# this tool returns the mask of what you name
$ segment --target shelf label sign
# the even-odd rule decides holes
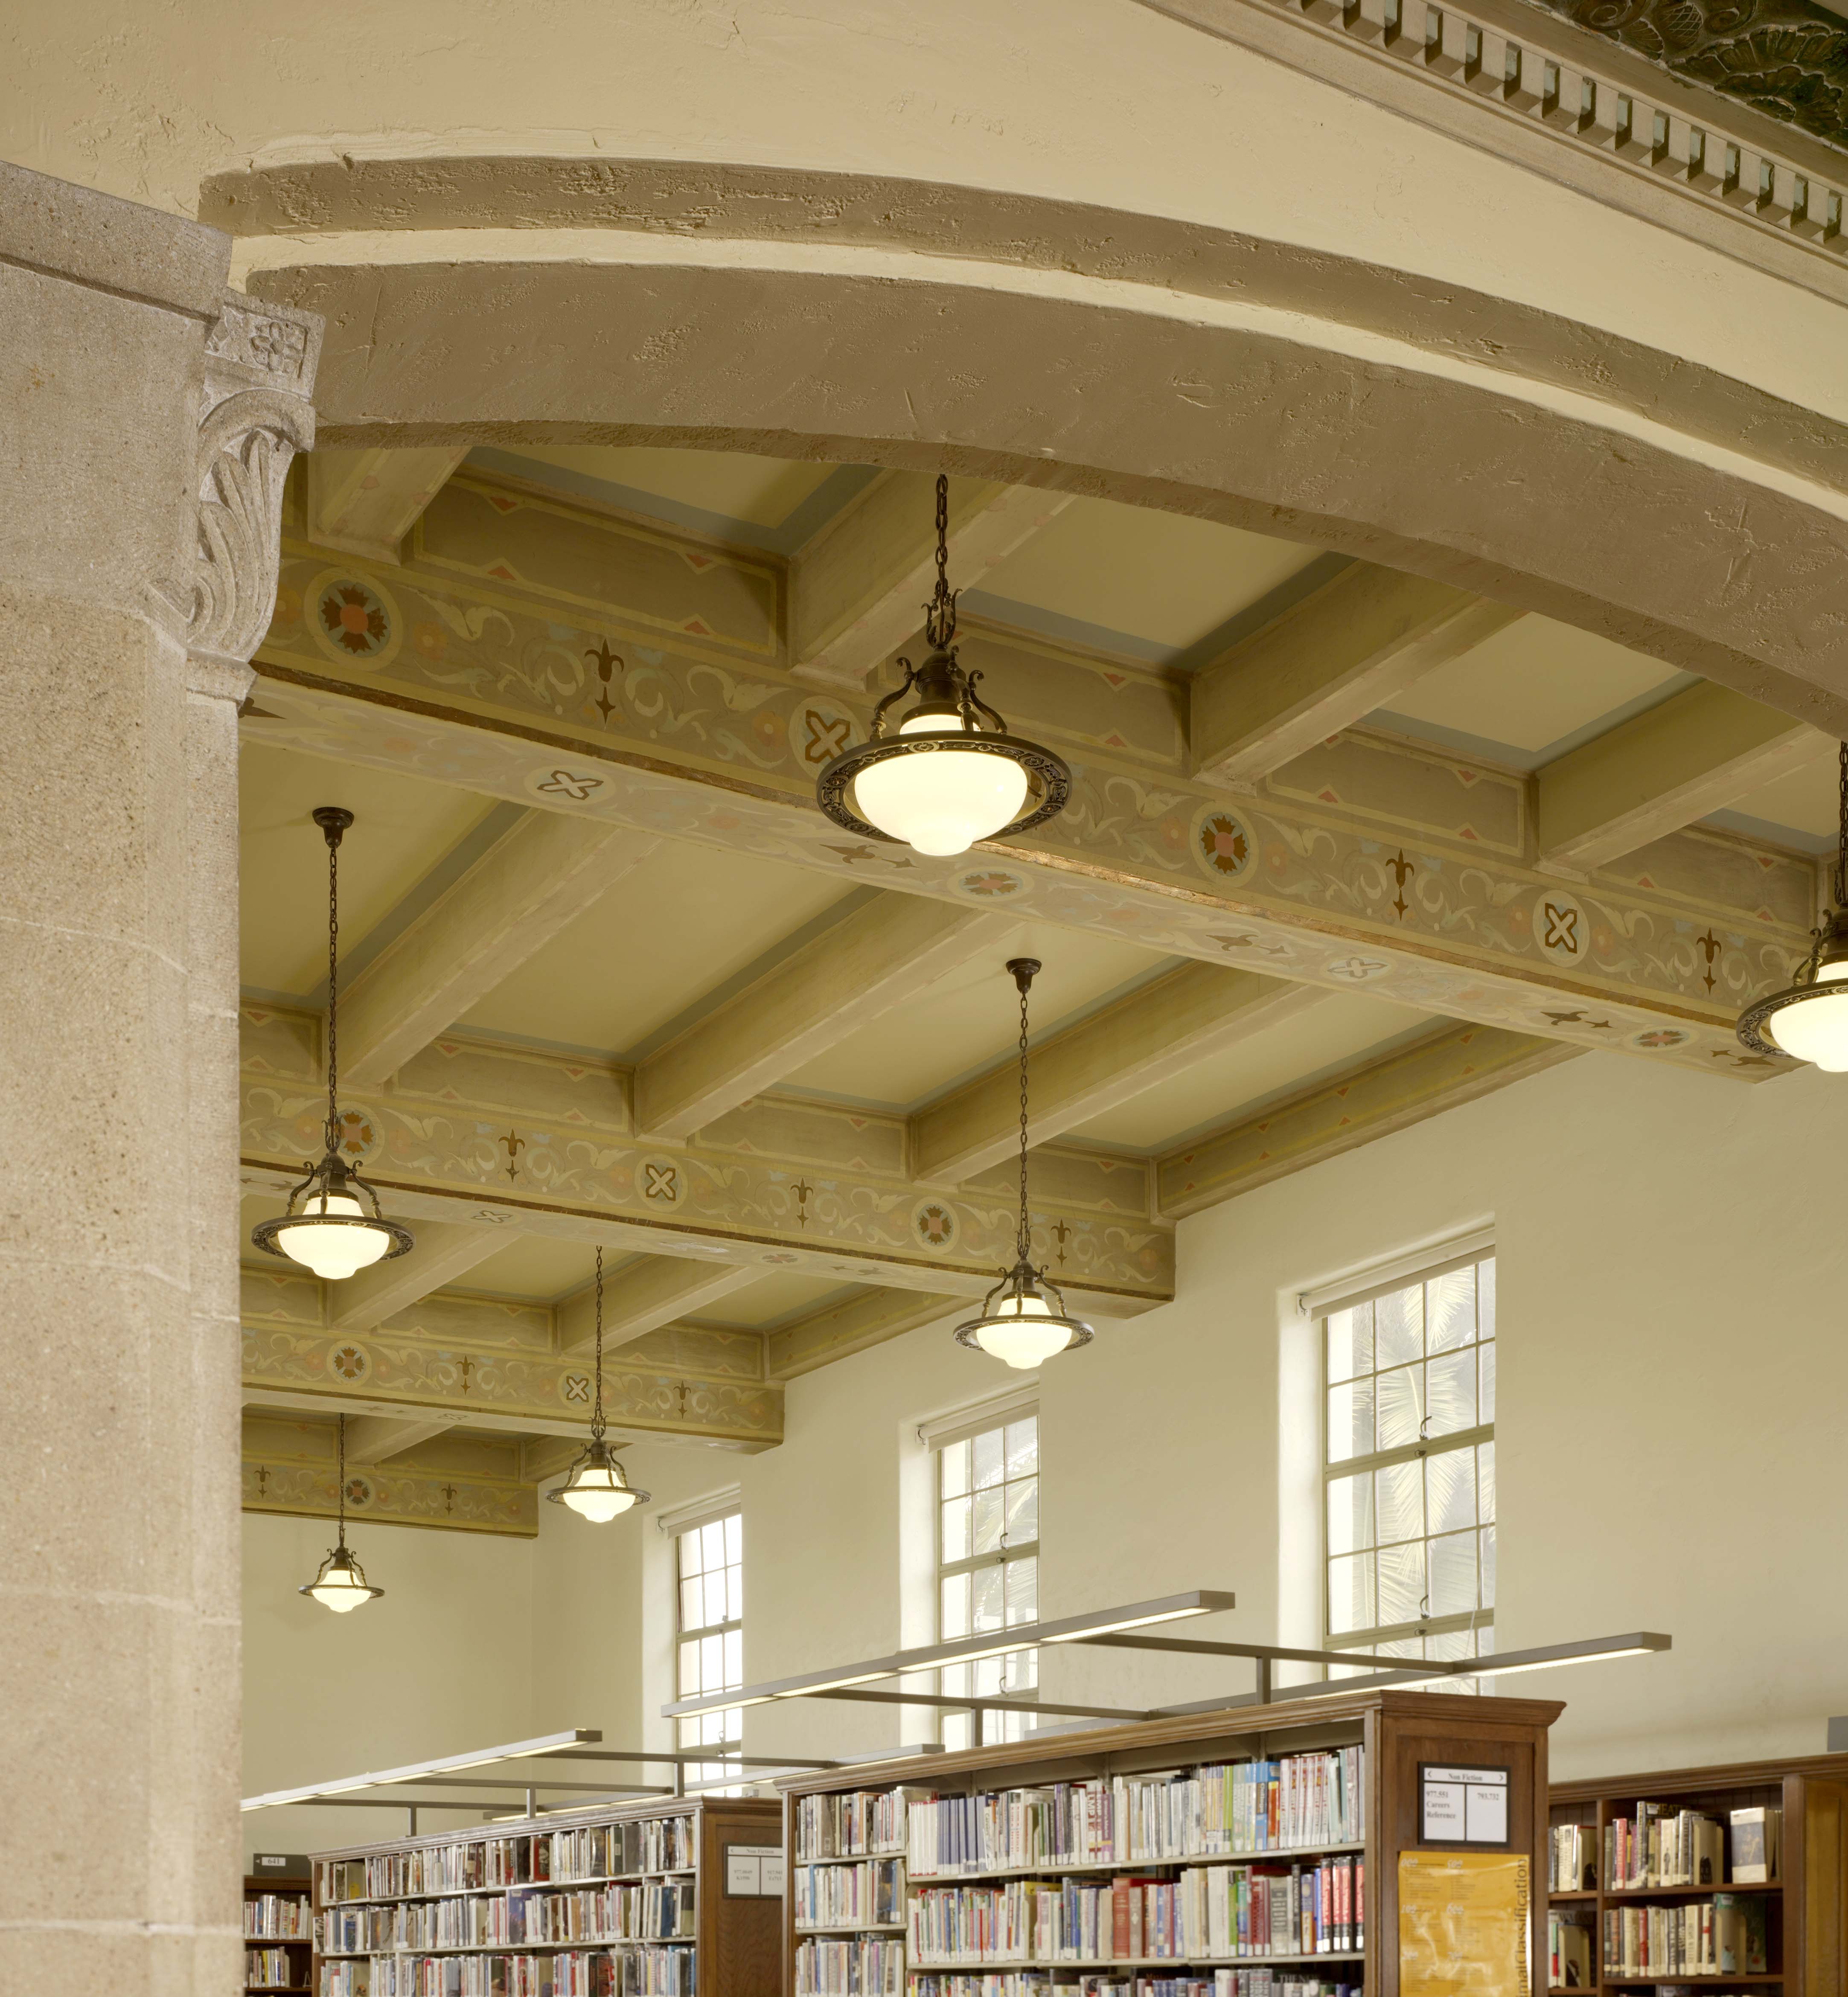
[[[1510,1844],[1508,1802],[1511,1770],[1507,1767],[1458,1767],[1419,1763],[1420,1841],[1425,1844],[1485,1845],[1507,1848]]]
[[[784,1890],[785,1857],[781,1847],[727,1844],[724,1848],[725,1892],[727,1897],[781,1897]]]

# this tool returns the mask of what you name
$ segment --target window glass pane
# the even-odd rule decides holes
[[[1478,1290],[1477,1313],[1480,1338],[1487,1340],[1495,1337],[1496,1262],[1491,1257],[1477,1265]]]
[[[1494,1418],[1495,1398],[1496,1345],[1492,1342],[1483,1344],[1479,1350],[1479,1419],[1484,1423],[1492,1423]]]
[[[1416,1285],[1373,1300],[1377,1368],[1383,1371],[1421,1357],[1423,1354],[1423,1285]]]
[[[1003,1572],[998,1566],[976,1570],[969,1577],[971,1633],[980,1633],[1002,1628],[1003,1606]]]
[[[737,1565],[741,1562],[741,1513],[733,1513],[724,1521],[725,1539],[725,1556],[728,1564]]]
[[[703,1567],[707,1568],[722,1566],[724,1563],[724,1532],[722,1521],[714,1521],[699,1529],[701,1542],[700,1557]]]
[[[940,1584],[940,1637],[945,1642],[964,1637],[970,1633],[969,1618],[969,1578],[967,1574],[944,1577]]]
[[[722,1568],[716,1573],[707,1575],[703,1580],[704,1603],[703,1623],[710,1626],[727,1621],[726,1571]]]
[[[1478,1512],[1479,1520],[1483,1523],[1493,1523],[1495,1515],[1495,1488],[1494,1445],[1491,1440],[1477,1447]]]
[[[1437,1617],[1468,1612],[1478,1607],[1477,1592],[1476,1533],[1471,1531],[1438,1537],[1429,1541],[1429,1614]]]
[[[1475,1426],[1477,1419],[1476,1383],[1476,1351],[1468,1348],[1432,1359],[1426,1368],[1429,1435],[1442,1435]]]
[[[1327,1441],[1328,1459],[1332,1464],[1372,1451],[1373,1446],[1373,1381],[1369,1377],[1329,1389]]]
[[[1387,1626],[1417,1621],[1425,1594],[1424,1542],[1415,1541],[1406,1545],[1381,1549],[1376,1556],[1378,1623]]]
[[[1006,1474],[1011,1478],[1036,1472],[1038,1467],[1037,1418],[1030,1416],[1009,1424],[1005,1431],[1005,1457]]]
[[[1430,1281],[1425,1286],[1426,1350],[1430,1354],[1456,1350],[1473,1341],[1475,1336],[1475,1268],[1472,1267],[1450,1271]]]
[[[1377,1379],[1377,1447],[1383,1450],[1402,1447],[1418,1440],[1425,1412],[1425,1368],[1416,1365],[1380,1374]]]
[[[1328,1381],[1332,1385],[1373,1371],[1373,1312],[1370,1302],[1330,1315],[1327,1321]]]
[[[1375,1622],[1372,1555],[1363,1554],[1335,1559],[1328,1562],[1329,1626],[1332,1635],[1372,1626]]]
[[[1432,1633],[1425,1639],[1425,1655],[1430,1659],[1453,1661],[1474,1656],[1477,1653],[1473,1631],[1465,1629]]]
[[[977,1490],[1000,1483],[1004,1473],[1003,1431],[997,1429],[974,1437],[971,1443],[974,1483]]]
[[[715,1690],[722,1688],[724,1681],[724,1639],[717,1635],[699,1639],[702,1689]]]
[[[1038,1531],[1038,1481],[1035,1477],[1006,1486],[1006,1536],[1009,1547],[1033,1543],[1037,1540]]]
[[[974,1744],[972,1729],[973,1716],[967,1712],[945,1712],[941,1716],[943,1742],[948,1750],[955,1751],[968,1748]]]
[[[1421,1464],[1415,1460],[1384,1468],[1375,1472],[1377,1530],[1381,1543],[1417,1539],[1425,1533]]]
[[[939,1452],[941,1478],[941,1495],[946,1498],[962,1494],[969,1489],[970,1453],[969,1444],[966,1440],[948,1447]]]
[[[1004,1516],[1003,1488],[997,1484],[984,1488],[979,1485],[974,1497],[973,1548],[976,1554],[995,1551],[999,1548]]]
[[[1428,1531],[1435,1533],[1473,1527],[1477,1523],[1475,1454],[1467,1448],[1432,1456],[1425,1461]]]
[[[699,1570],[698,1535],[696,1531],[681,1534],[679,1537],[680,1571],[683,1577],[696,1574]]]
[[[968,1557],[971,1550],[971,1529],[972,1499],[965,1495],[949,1500],[941,1506],[941,1544],[940,1563],[950,1564]]]
[[[728,1570],[730,1577],[729,1592],[731,1615],[734,1619],[741,1619],[744,1612],[742,1565],[733,1565]]]
[[[1373,1479],[1365,1472],[1360,1475],[1331,1480],[1328,1486],[1328,1551],[1330,1555],[1340,1555],[1364,1550],[1374,1543],[1374,1526],[1373,1511]]]
[[[1038,1688],[1038,1650],[1027,1650],[1010,1654],[1004,1662],[1002,1681],[1003,1688],[1010,1693],[1028,1693]]]
[[[697,1695],[701,1690],[699,1671],[699,1647],[696,1643],[682,1643],[680,1648],[679,1663],[679,1696],[685,1698]]]
[[[1491,1609],[1494,1605],[1496,1528],[1491,1525],[1483,1530],[1480,1535],[1480,1564],[1481,1606]]]
[[[1495,1640],[1492,1619],[1477,1623],[1475,1628],[1475,1656],[1487,1657],[1494,1654],[1495,1650]]]
[[[972,1668],[965,1664],[941,1667],[940,1673],[941,1688],[945,1695],[968,1695],[972,1692]]]
[[[743,1683],[741,1656],[741,1631],[733,1630],[725,1633],[722,1640],[724,1650],[722,1688],[728,1689],[741,1686]]]
[[[986,1697],[998,1696],[1003,1684],[1003,1659],[987,1658],[975,1661],[971,1667],[972,1679],[971,1689],[976,1695]]]
[[[1008,1562],[1003,1568],[1006,1618],[1008,1626],[1034,1621],[1037,1616],[1037,1561],[1031,1557]]]
[[[683,1631],[699,1626],[702,1583],[696,1579],[689,1579],[681,1583],[680,1626]]]

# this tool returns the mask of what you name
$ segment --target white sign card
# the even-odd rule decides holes
[[[1507,1768],[1463,1768],[1419,1764],[1421,1842],[1506,1847],[1509,1839],[1508,1800],[1511,1771]]]
[[[785,1886],[785,1860],[781,1847],[727,1844],[725,1847],[725,1892],[727,1897],[781,1897]]]

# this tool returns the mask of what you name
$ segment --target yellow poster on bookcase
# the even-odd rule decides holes
[[[1529,1861],[1526,1856],[1408,1850],[1399,1854],[1399,1997],[1530,1997],[1529,1960],[1531,1940]]]

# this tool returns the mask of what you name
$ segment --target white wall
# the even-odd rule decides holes
[[[1554,1741],[1556,1771],[1585,1774],[1823,1748],[1826,1716],[1848,1709],[1848,1595],[1839,1585],[1847,1492],[1840,1442],[1848,1383],[1841,1190],[1848,1138],[1848,1084],[1808,1073],[1751,1088],[1613,1055],[1589,1057],[1197,1217],[1180,1227],[1179,1299],[1043,1369],[1042,1604],[1050,1616],[1199,1585],[1235,1591],[1239,1609],[1211,1628],[1256,1640],[1310,1635],[1318,1548],[1307,1501],[1279,1504],[1283,1468],[1316,1443],[1280,1421],[1281,1367],[1308,1349],[1292,1299],[1301,1288],[1492,1216],[1498,1234],[1500,1648],[1648,1627],[1673,1635],[1673,1654],[1495,1681],[1498,1688],[1567,1701]],[[917,1422],[1018,1379],[931,1327],[790,1384],[782,1447],[751,1458],[657,1445],[629,1452],[631,1471],[657,1501],[648,1513],[604,1530],[549,1514],[537,1543],[368,1526],[362,1554],[391,1592],[361,1615],[337,1623],[292,1593],[326,1543],[321,1524],[251,1517],[247,1526],[247,1770],[254,1788],[572,1724],[601,1725],[623,1746],[669,1743],[658,1706],[672,1695],[672,1552],[652,1514],[737,1481],[744,1492],[747,1675],[765,1678],[888,1650],[919,1636],[903,1578],[922,1519]],[[1064,1650],[1046,1661],[1048,1695],[1138,1706],[1244,1686],[1248,1668]],[[831,1754],[927,1738],[919,1711],[821,1701],[754,1711],[746,1725],[751,1752]],[[301,1848],[364,1834],[333,1810],[254,1819],[264,1848]]]

